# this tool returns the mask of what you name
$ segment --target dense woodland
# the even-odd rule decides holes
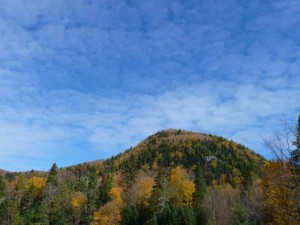
[[[81,164],[66,168],[59,168],[54,163],[49,172],[32,171],[23,173],[0,172],[0,224],[17,225],[21,224],[60,225],[76,225],[80,224],[105,225],[219,225],[300,224],[299,216],[300,206],[299,186],[300,160],[300,116],[298,125],[293,137],[293,145],[287,146],[281,133],[277,133],[276,139],[265,142],[276,158],[272,161],[269,161],[240,144],[215,136],[181,130],[168,130],[159,132],[151,136],[135,147],[107,160]]]

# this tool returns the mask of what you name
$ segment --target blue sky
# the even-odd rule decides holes
[[[169,128],[179,128],[216,134],[239,142],[268,157],[261,137],[267,137],[285,120],[295,123],[300,112],[300,0],[262,0],[258,1],[228,0],[192,0],[188,1],[164,0],[139,1],[133,0],[100,0],[96,1],[46,0],[42,1],[20,0],[1,0],[0,6],[0,168],[15,171],[19,170],[40,169],[46,170],[56,161],[59,167],[112,156],[134,145],[156,131]]]

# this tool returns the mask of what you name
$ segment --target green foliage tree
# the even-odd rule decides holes
[[[96,202],[96,208],[100,208],[98,207],[102,206],[111,200],[109,193],[112,188],[113,183],[113,179],[112,175],[107,175],[107,176],[103,178],[101,186],[100,185],[99,195]]]
[[[151,220],[151,221],[150,225],[159,225],[155,214],[154,216]]]
[[[295,165],[300,166],[300,116],[299,114],[297,127],[296,129],[295,140],[293,144],[295,145],[296,149],[292,150],[291,153],[291,162]]]
[[[5,220],[7,216],[9,208],[10,202],[11,201],[7,198],[3,197],[0,200],[0,224],[2,224]]]
[[[0,177],[0,199],[5,195],[6,187],[5,180],[3,176],[1,174]]]
[[[57,163],[54,163],[51,168],[49,172],[47,183],[50,183],[55,186],[58,186],[58,175],[57,177],[58,172],[58,168],[56,164]]]
[[[149,201],[149,205],[150,213],[153,215],[155,215],[162,212],[164,208],[167,204],[169,200],[169,194],[167,189],[168,185],[166,174],[166,170],[165,169],[161,169],[155,178],[155,182]]]
[[[87,197],[88,199],[87,205],[87,209],[85,213],[85,220],[84,218],[85,224],[90,224],[92,220],[93,212],[96,211],[97,207],[97,192],[98,194],[97,185],[98,176],[97,174],[95,166],[90,169],[89,181],[88,179]]]
[[[122,218],[122,225],[139,225],[138,221],[139,217],[139,212],[136,206],[134,205],[126,204],[123,209]]]
[[[196,225],[196,219],[194,213],[193,208],[189,206],[182,206],[177,209],[176,218],[176,225]]]
[[[230,221],[230,225],[252,225],[252,223],[250,221],[248,212],[245,206],[241,203],[237,203],[234,208],[232,217]]]
[[[176,211],[172,210],[172,208],[168,205],[170,204],[166,204],[166,205],[163,209],[163,210],[159,215],[158,213],[157,218],[158,224],[171,225],[173,225],[175,222],[176,217],[175,219],[176,214],[175,216]]]
[[[200,164],[198,164],[196,169],[195,178],[195,182],[194,180],[195,186],[195,191],[193,194],[193,208],[196,220],[196,224],[199,225],[206,225],[207,223],[207,218],[204,207],[203,206],[203,202],[206,191],[206,187],[205,180],[203,176],[202,169]]]

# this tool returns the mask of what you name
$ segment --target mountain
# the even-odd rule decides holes
[[[105,160],[97,160],[59,169],[55,163],[49,172],[36,171],[32,170],[24,173],[6,173],[0,176],[0,224],[89,224],[93,225],[112,224],[132,225],[165,224],[177,225],[182,224],[196,225],[199,216],[212,224],[229,224],[235,204],[240,199],[246,199],[251,210],[248,214],[257,217],[260,208],[255,195],[248,193],[261,193],[261,180],[268,162],[260,155],[242,145],[224,138],[208,134],[182,130],[168,129],[153,134],[135,146],[118,155]]]
[[[187,169],[194,169],[198,163],[205,169],[205,173],[206,181],[208,185],[214,180],[222,179],[226,178],[226,182],[234,186],[238,185],[242,181],[245,174],[251,173],[252,176],[257,177],[261,176],[266,164],[265,158],[242,145],[224,138],[208,134],[182,130],[169,129],[158,132],[149,137],[134,147],[108,160],[104,161],[105,168],[109,170],[120,170],[124,172],[133,172],[143,168],[144,169],[157,170],[158,167],[172,167],[181,166]]]

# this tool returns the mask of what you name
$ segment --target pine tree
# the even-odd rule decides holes
[[[291,162],[295,165],[299,165],[300,167],[300,116],[299,114],[298,122],[296,130],[296,139],[293,144],[295,145],[296,149],[292,150],[291,153]]]
[[[46,203],[44,202],[42,202],[38,208],[36,213],[37,213],[36,217],[36,221],[41,225],[49,225],[49,208],[48,208]]]
[[[154,216],[151,220],[151,221],[150,225],[158,225],[158,222],[156,217],[154,214]]]
[[[176,211],[176,223],[174,224],[183,225],[195,225],[196,223],[196,219],[194,213],[193,208],[189,206],[180,206]]]
[[[2,224],[3,223],[8,212],[8,208],[10,203],[10,200],[7,198],[4,198],[0,199],[0,224]]]
[[[0,200],[5,194],[6,186],[4,178],[1,174],[0,176]]]
[[[174,210],[171,209],[169,205],[170,204],[166,204],[166,205],[161,213],[157,215],[157,220],[159,224],[168,225],[172,225],[174,224],[175,216]]]
[[[98,208],[103,205],[110,201],[110,198],[109,193],[112,188],[113,182],[113,177],[111,175],[107,175],[103,180],[101,187],[100,185],[99,195],[96,202],[96,208]]]
[[[58,168],[56,164],[57,163],[54,163],[51,168],[48,176],[47,184],[49,183],[55,186],[58,186],[58,175],[57,177],[58,172]]]
[[[125,205],[123,209],[122,220],[122,225],[139,225],[138,221],[139,213],[137,207],[134,205]]]
[[[206,191],[206,186],[202,171],[200,164],[198,164],[196,169],[195,180],[195,191],[193,195],[193,207],[197,225],[206,225],[207,223],[207,218],[204,207],[203,206],[203,202]]]
[[[97,181],[98,177],[96,172],[96,168],[93,166],[90,170],[90,174],[89,178],[87,194],[88,201],[87,205],[87,209],[85,213],[85,224],[90,224],[90,223],[92,220],[92,216],[94,211],[96,211],[97,203],[96,205],[97,199]]]
[[[152,215],[154,215],[162,212],[169,200],[169,194],[167,188],[168,184],[167,180],[166,173],[165,169],[161,169],[158,174],[155,178],[155,183],[153,188],[152,193],[149,200],[149,208]]]
[[[230,221],[230,225],[251,225],[252,223],[250,222],[249,215],[245,206],[241,203],[237,203],[234,208],[232,217]]]

